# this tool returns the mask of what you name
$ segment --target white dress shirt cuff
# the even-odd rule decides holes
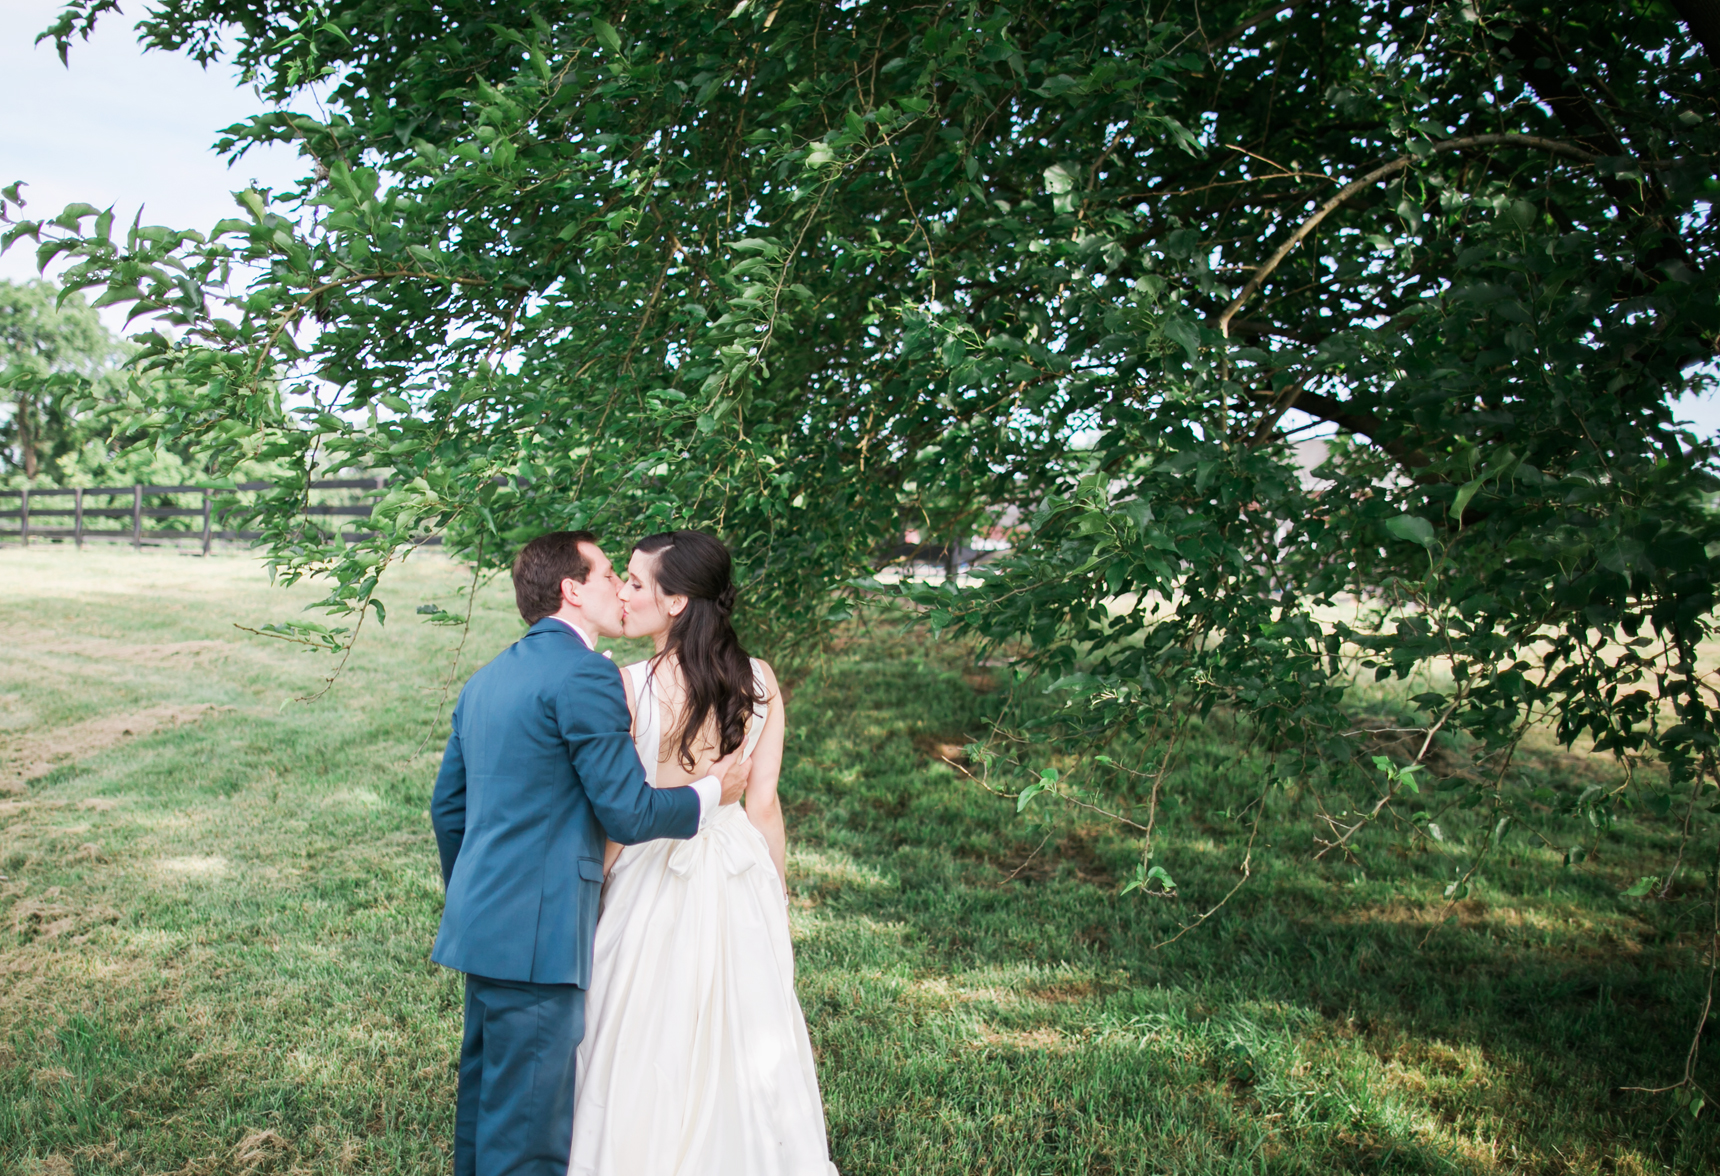
[[[721,782],[717,777],[708,775],[692,782],[689,786],[695,791],[699,801],[699,818],[698,829],[702,832],[719,806],[721,798]]]

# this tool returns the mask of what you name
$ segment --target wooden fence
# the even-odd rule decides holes
[[[16,507],[0,510],[0,542],[16,539],[27,547],[33,539],[71,539],[80,549],[86,540],[129,542],[135,548],[167,542],[196,542],[207,555],[215,540],[242,542],[258,539],[262,533],[223,527],[223,512],[215,501],[217,497],[274,489],[272,482],[251,482],[229,487],[135,485],[127,487],[0,489],[0,507]],[[318,501],[299,509],[306,515],[327,518],[369,518],[376,498],[385,491],[386,477],[355,479],[337,479],[311,482],[310,489],[322,497],[334,496],[351,500],[343,502]],[[189,520],[193,526],[149,526],[164,520]],[[173,499],[174,505],[161,504],[163,498]]]
[[[72,540],[80,549],[86,540],[129,543],[134,547],[186,542],[198,544],[206,556],[215,541],[244,542],[260,539],[262,532],[226,528],[217,498],[274,489],[273,482],[250,482],[217,488],[183,485],[138,485],[118,487],[0,489],[0,509],[0,525],[0,543],[16,540],[27,546],[34,540]],[[889,550],[887,563],[904,565],[909,575],[930,575],[939,567],[949,579],[1008,550],[999,530],[991,536],[922,543],[914,532]],[[314,501],[298,509],[303,515],[327,519],[369,519],[376,500],[387,490],[387,476],[310,482]],[[189,520],[192,526],[149,526],[164,520]],[[164,505],[161,499],[192,500],[192,505]],[[440,535],[418,541],[426,545],[440,545]],[[346,535],[351,540],[371,533],[357,529]]]

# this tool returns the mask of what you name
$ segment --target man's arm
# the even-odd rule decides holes
[[[667,837],[684,839],[693,836],[700,828],[701,804],[695,788],[655,789],[647,781],[632,740],[629,710],[618,667],[604,658],[581,658],[557,696],[557,721],[573,767],[603,829],[611,840],[626,845]]]
[[[449,883],[463,839],[466,823],[466,775],[459,733],[461,708],[457,704],[453,718],[453,727],[435,784],[431,804],[431,817],[438,847],[445,888]]]

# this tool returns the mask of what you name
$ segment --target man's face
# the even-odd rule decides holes
[[[586,619],[597,629],[600,636],[617,637],[622,635],[622,603],[620,597],[621,582],[607,556],[594,544],[580,543],[580,551],[591,569],[583,585],[567,579],[563,583],[563,593],[572,596]]]

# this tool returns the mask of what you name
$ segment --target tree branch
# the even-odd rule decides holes
[[[1352,196],[1434,154],[1487,146],[1519,146],[1533,148],[1568,157],[1583,163],[1592,163],[1596,157],[1587,151],[1570,144],[1537,136],[1510,133],[1468,136],[1432,144],[1424,154],[1404,156],[1383,165],[1346,185],[1319,207],[1273,254],[1250,278],[1241,291],[1221,315],[1217,324],[1221,333],[1228,339],[1230,321],[1241,307],[1261,286],[1296,246],[1317,228],[1320,223]]]
[[[1285,3],[1280,3],[1242,22],[1208,42],[1208,56],[1214,55],[1217,50],[1256,27],[1272,19],[1297,7],[1299,0],[1291,0]]]

